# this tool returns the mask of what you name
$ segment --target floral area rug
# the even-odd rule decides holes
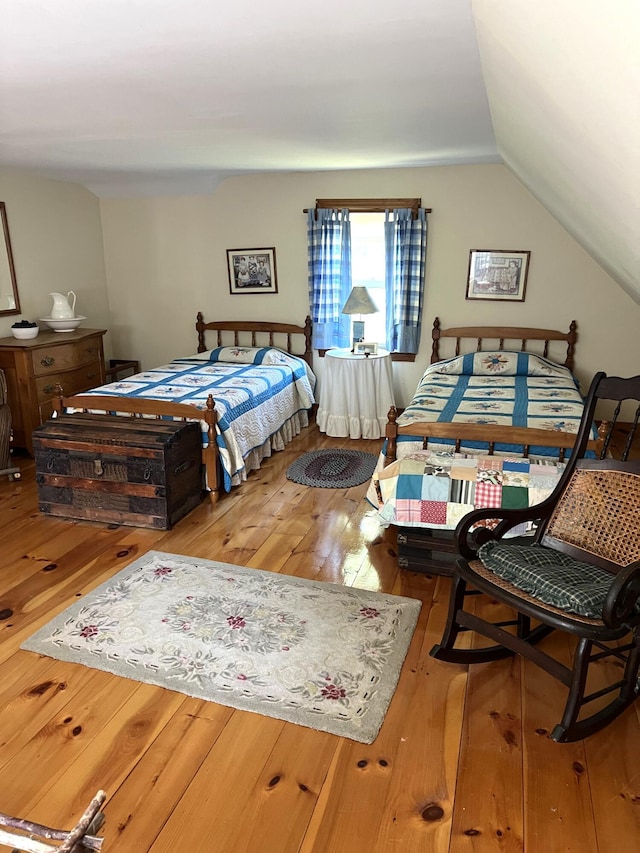
[[[328,449],[306,452],[286,470],[286,477],[294,482],[313,487],[330,488],[351,488],[371,479],[378,460],[378,456],[362,451],[343,449]]]
[[[421,605],[421,601],[151,550],[56,617],[22,645],[24,649],[65,661],[75,662],[242,710],[252,711],[367,743],[374,741],[393,695]]]

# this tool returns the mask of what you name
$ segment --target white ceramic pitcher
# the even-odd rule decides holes
[[[50,315],[52,319],[69,319],[75,317],[75,313],[76,295],[73,291],[69,291],[67,295],[55,292],[49,294],[53,300],[53,304]]]

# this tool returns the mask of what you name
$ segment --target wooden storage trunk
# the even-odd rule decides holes
[[[77,413],[54,418],[34,430],[33,440],[40,511],[44,513],[67,518],[163,529],[169,529],[200,502],[203,492],[203,477],[200,424]]]

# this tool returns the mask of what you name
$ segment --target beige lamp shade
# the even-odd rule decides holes
[[[345,304],[342,309],[342,313],[351,315],[358,314],[368,314],[375,313],[379,310],[370,296],[366,287],[362,286],[354,286]]]

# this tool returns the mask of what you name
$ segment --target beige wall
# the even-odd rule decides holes
[[[76,313],[88,317],[83,326],[93,328],[109,328],[109,314],[99,202],[93,194],[79,185],[37,178],[23,173],[0,169],[0,201],[5,201],[21,306],[21,315],[0,316],[0,337],[10,336],[11,324],[22,319],[33,321],[50,315],[52,303],[49,293],[75,291],[77,298]]]
[[[585,386],[597,369],[624,375],[639,372],[640,344],[637,332],[640,309],[504,167],[492,165],[393,170],[259,175],[228,179],[210,196],[99,200],[81,186],[0,169],[0,199],[6,203],[23,314],[0,318],[0,336],[7,336],[16,319],[38,319],[50,313],[50,291],[77,292],[77,312],[88,316],[84,326],[108,328],[107,355],[139,358],[145,368],[196,350],[195,315],[201,309],[207,319],[256,319],[302,322],[308,310],[305,207],[312,206],[316,197],[419,196],[431,208],[422,345],[416,364],[394,363],[397,404],[405,406],[430,355],[432,318],[439,316],[444,326],[477,323],[567,328],[572,318],[578,320],[577,374]],[[469,250],[473,248],[528,249],[532,252],[526,303],[469,302],[464,299]],[[276,247],[279,293],[271,295],[229,294],[226,248]],[[315,359],[318,376],[322,375],[322,359]]]
[[[431,208],[422,344],[416,364],[394,363],[397,403],[405,406],[430,356],[432,320],[439,315],[443,325],[502,324],[567,329],[572,318],[578,321],[577,374],[585,386],[597,369],[627,375],[639,371],[640,339],[637,333],[640,309],[502,165],[391,170],[272,174],[227,179],[211,197],[102,200],[101,205],[114,354],[139,358],[146,368],[195,350],[194,321],[199,309],[207,319],[257,319],[302,322],[308,310],[305,207],[313,206],[317,197],[421,197],[424,205]],[[525,303],[465,301],[465,286],[470,249],[530,249],[531,259]],[[276,247],[279,294],[230,295],[228,284],[226,248]],[[322,360],[316,359],[317,372],[321,378]]]

